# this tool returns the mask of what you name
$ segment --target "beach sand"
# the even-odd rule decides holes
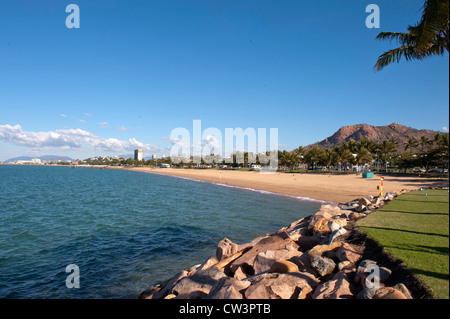
[[[126,168],[135,171],[139,171],[183,177],[249,188],[298,197],[305,197],[313,199],[334,202],[347,202],[352,200],[370,195],[379,195],[377,187],[380,183],[380,175],[376,175],[371,179],[363,179],[361,175],[357,176],[353,174],[347,175],[312,174],[296,174],[282,173],[264,174],[252,171],[241,171],[206,169],[185,169],[163,168],[155,168],[135,167],[137,168]],[[418,189],[421,187],[441,187],[450,185],[448,181],[433,181],[429,179],[422,179],[414,177],[397,177],[385,176],[384,183],[383,193],[400,191],[401,189],[412,190]]]

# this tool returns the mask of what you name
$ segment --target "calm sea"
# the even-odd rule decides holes
[[[12,166],[0,165],[0,298],[136,298],[140,292],[175,275],[181,269],[200,263],[215,253],[216,245],[222,238],[227,237],[237,243],[242,244],[267,233],[272,233],[298,219],[316,212],[321,203],[265,193],[160,175],[139,172],[82,168],[30,166]],[[66,288],[66,279],[70,274],[65,271],[68,264],[78,265],[80,272],[80,288]]]

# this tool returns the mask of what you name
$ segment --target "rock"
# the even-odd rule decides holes
[[[248,288],[250,285],[250,281],[242,281],[232,278],[226,277],[219,280],[213,287],[208,295],[206,299],[243,299],[243,295],[241,292]]]
[[[205,270],[215,265],[219,262],[216,256],[212,256],[209,258],[202,264],[196,269],[196,271],[203,270]],[[192,275],[191,273],[190,275]]]
[[[359,205],[356,209],[356,212],[360,213],[361,212],[365,211],[367,206],[363,205]],[[353,213],[352,215],[354,215]]]
[[[218,260],[219,261],[220,261],[233,255],[239,251],[239,245],[234,243],[230,240],[227,238],[223,238],[219,243],[216,252],[216,256]]]
[[[152,299],[163,299],[167,294],[171,293],[172,290],[174,286],[175,285],[181,280],[187,277],[187,276],[189,272],[185,270],[183,270],[177,274],[172,278],[156,293],[154,295]]]
[[[356,221],[364,217],[365,217],[365,215],[357,212],[352,213],[349,217],[350,220],[352,221]]]
[[[188,294],[194,291],[199,291],[209,294],[211,289],[216,283],[220,279],[226,277],[224,273],[215,267],[212,267],[205,270],[201,270],[196,272],[192,277],[186,277],[182,279],[176,284],[174,286],[172,290],[176,295]]]
[[[281,260],[274,262],[270,268],[269,272],[272,273],[289,273],[298,272],[299,270],[298,266],[294,263],[289,261]]]
[[[372,201],[373,205],[377,206],[381,206],[383,202],[383,200],[381,196],[380,196],[376,198]]]
[[[310,222],[311,216],[299,220],[293,223],[292,223],[287,227],[281,229],[280,231],[285,231],[292,240],[297,241],[301,236],[305,236],[307,234],[308,228]]]
[[[204,298],[208,295],[205,292],[201,291],[194,291],[192,292],[178,295],[169,299],[189,299],[191,300],[196,299],[206,299]],[[165,299],[167,299],[166,297]]]
[[[324,253],[328,252],[332,252],[333,254],[341,247],[342,243],[343,242],[335,242],[329,245],[317,245],[308,251],[308,255],[311,261],[314,257],[318,257],[323,255]]]
[[[394,288],[390,287],[382,287],[378,289],[377,290],[373,296],[372,299],[408,299],[402,292]]]
[[[244,295],[246,299],[305,299],[313,290],[317,286],[318,282],[316,278],[312,275],[307,273],[296,272],[298,273],[278,274],[276,273],[264,274],[251,278],[251,286],[247,288]]]
[[[262,272],[269,271],[273,265],[277,260],[288,260],[295,256],[303,254],[297,250],[293,249],[290,250],[286,249],[282,249],[280,250],[272,250],[261,252],[255,257],[253,265],[254,273],[257,274]],[[294,264],[296,268],[298,267]]]
[[[336,255],[337,258],[341,261],[348,261],[353,264],[355,264],[361,259],[364,247],[359,246],[350,244],[346,242],[344,242],[341,247],[337,250]]]
[[[313,273],[315,272],[311,265],[311,262],[309,257],[307,253],[305,253],[305,254],[291,258],[291,260],[290,261],[294,263],[298,266],[300,272]]]
[[[247,278],[248,277],[247,274],[243,271],[242,267],[238,267],[234,274],[234,278],[238,280],[242,280]]]
[[[170,294],[165,297],[163,298],[166,299],[172,299],[176,298],[176,295],[174,294]]]
[[[334,270],[336,266],[335,262],[331,259],[326,257],[318,256],[320,257],[316,257],[311,261],[311,265],[318,274],[319,276],[323,277],[332,273]]]
[[[158,287],[154,287],[140,293],[138,299],[153,299],[153,297],[156,293],[160,291],[160,288]]]
[[[326,204],[321,206],[318,212],[312,217],[307,230],[315,235],[318,233],[325,233],[330,232],[328,225],[328,221],[337,216],[341,216],[345,211],[343,210],[337,205]]]
[[[328,227],[328,223],[329,219],[323,217],[323,218],[318,219],[313,225],[312,230],[314,235],[317,235],[318,233],[322,234],[330,232],[330,230]]]
[[[340,271],[351,266],[353,264],[349,261],[340,261],[342,262],[338,263],[338,267],[337,265],[339,271]]]
[[[358,264],[359,267],[366,268],[370,265],[376,265],[377,263],[375,261],[367,259],[363,260]]]
[[[294,249],[298,250],[299,246],[295,242],[289,238],[284,238],[279,235],[273,235],[264,238],[255,243],[253,247],[242,255],[242,256],[233,261],[230,265],[231,272],[235,272],[240,266],[245,265],[252,267],[255,259],[258,254],[270,250],[277,250],[286,249],[286,246],[289,246]]]
[[[340,228],[345,227],[347,224],[347,220],[343,218],[338,218],[340,219],[334,219],[329,221],[328,224],[329,229],[333,232],[339,229]]]
[[[302,236],[298,238],[297,242],[303,252],[305,252],[311,249],[319,243],[319,241],[318,237],[314,236]]]
[[[345,235],[343,234],[347,233],[347,230],[343,228],[339,228],[339,229],[332,232],[329,239],[329,244],[331,244],[335,241],[337,241],[337,238],[340,236]]]
[[[339,272],[330,280],[319,285],[315,290],[312,296],[313,299],[350,299],[354,298],[355,293],[356,289],[352,282],[350,278],[354,271],[354,267],[353,269],[343,270]]]
[[[406,286],[402,283],[400,283],[394,286],[393,287],[393,288],[403,293],[407,299],[413,299],[413,298],[410,292]]]
[[[371,200],[370,200],[367,198],[362,198],[358,201],[358,205],[361,206],[369,206],[371,204]]]
[[[380,282],[384,282],[389,278],[392,273],[393,272],[389,269],[385,267],[380,267],[379,270]]]
[[[356,297],[356,299],[372,299],[376,292],[379,288],[365,288],[367,289],[363,289]]]

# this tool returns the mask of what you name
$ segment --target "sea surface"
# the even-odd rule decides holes
[[[296,220],[315,213],[322,203],[317,201],[303,199],[185,179],[148,173],[118,170],[61,167],[0,165],[0,298],[48,298],[52,299],[71,298],[136,298],[141,291],[172,277],[182,269],[201,263],[214,254],[219,241],[225,237],[239,244],[246,243],[259,236],[274,232]],[[67,288],[66,278],[74,274],[66,271],[66,267],[73,264],[78,265],[80,288]]]

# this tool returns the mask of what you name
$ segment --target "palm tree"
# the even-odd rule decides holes
[[[372,155],[368,149],[364,147],[362,147],[357,151],[356,156],[356,164],[359,166],[357,167],[362,166],[372,161],[373,160]],[[358,169],[359,171],[359,168]]]
[[[389,155],[395,152],[397,149],[398,142],[397,142],[394,140],[383,140],[379,145],[379,153],[384,161],[386,166],[386,173],[387,171],[387,164]]]
[[[337,154],[334,150],[328,149],[326,149],[323,154],[322,159],[324,163],[328,168],[329,172],[331,170],[331,166],[333,166],[338,163],[338,160],[339,158]]]
[[[425,151],[425,149],[429,147],[432,143],[432,141],[431,141],[424,135],[425,136],[421,136],[420,141],[419,143],[423,151]]]
[[[378,71],[395,62],[399,62],[403,56],[407,60],[421,60],[438,55],[443,55],[445,51],[449,52],[449,0],[426,0],[423,8],[423,12],[421,20],[417,25],[407,27],[407,33],[395,32],[382,32],[375,38],[381,40],[396,40],[400,46],[381,55],[374,67]]]
[[[420,143],[416,140],[412,138],[408,138],[410,139],[408,141],[404,143],[404,150],[407,151],[408,149],[412,150],[416,148],[419,144]]]
[[[305,160],[310,166],[311,164],[314,170],[316,165],[316,164],[320,162],[323,158],[324,150],[316,146],[308,151],[305,155]]]

